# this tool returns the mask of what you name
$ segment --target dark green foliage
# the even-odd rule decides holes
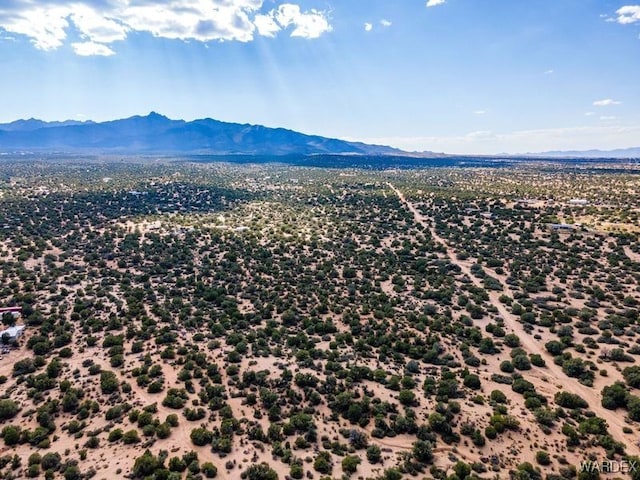
[[[542,476],[539,469],[535,468],[530,462],[526,462],[519,465],[515,473],[511,478],[514,480],[542,480]]]
[[[538,423],[544,426],[551,427],[555,422],[557,417],[554,411],[547,408],[539,408],[535,410],[534,415]]]
[[[48,452],[42,456],[41,462],[41,466],[43,470],[52,470],[54,471],[58,469],[61,464],[61,457],[59,453],[55,452]]]
[[[579,432],[583,433],[595,435],[606,435],[608,428],[607,422],[603,419],[598,417],[592,417],[584,420],[579,424]]]
[[[412,450],[413,457],[420,463],[429,464],[433,462],[433,446],[429,441],[418,440],[413,443]]]
[[[517,355],[514,357],[512,359],[513,366],[518,370],[530,370],[531,368],[531,364],[529,359],[526,355],[522,354],[523,355]]]
[[[508,373],[512,373],[514,370],[514,366],[512,362],[507,360],[500,362],[500,370],[503,372]]]
[[[356,472],[358,466],[361,462],[360,457],[353,455],[348,455],[343,458],[341,464],[342,470],[347,474],[351,474]]]
[[[117,391],[119,387],[118,380],[114,372],[109,371],[102,371],[100,374],[100,384],[102,393],[106,394],[110,394]]]
[[[164,439],[169,437],[171,434],[171,428],[169,424],[167,423],[162,423],[155,427],[155,432],[156,436],[160,439]]]
[[[332,462],[331,455],[325,451],[321,451],[316,457],[314,461],[313,466],[315,470],[321,473],[326,474],[330,473],[332,469]]]
[[[481,383],[480,379],[478,375],[472,374],[470,374],[465,376],[463,382],[465,386],[474,390],[477,390],[481,388]]]
[[[563,391],[560,391],[555,394],[554,399],[555,403],[560,406],[566,408],[573,409],[586,408],[588,407],[588,403],[578,395]]]
[[[74,465],[69,465],[64,469],[64,473],[63,475],[65,480],[80,480],[82,479],[82,475],[80,470],[78,466]]]
[[[167,395],[162,403],[163,406],[174,409],[179,409],[183,408],[185,404],[188,399],[188,393],[184,390],[172,388],[168,390]]]
[[[169,470],[173,472],[183,472],[186,470],[187,466],[186,462],[181,458],[179,457],[172,457],[169,461]]]
[[[146,450],[141,457],[136,458],[132,471],[133,478],[138,479],[142,479],[155,473],[155,471],[162,467],[162,463],[159,458],[155,456],[148,450]]]
[[[114,442],[120,440],[123,436],[123,430],[118,428],[113,430],[109,432],[108,439],[109,442]]]
[[[36,371],[36,366],[33,360],[29,358],[25,358],[27,359],[20,360],[15,363],[13,367],[13,377],[17,376],[32,373]]]
[[[367,449],[366,454],[367,458],[370,463],[375,464],[379,462],[381,458],[381,450],[379,446],[375,445],[370,445]]]
[[[628,393],[624,384],[620,382],[616,382],[615,384],[604,387],[601,393],[602,397],[601,402],[603,407],[612,410],[622,407],[626,407],[627,401]]]
[[[530,357],[530,363],[537,367],[545,367],[546,363],[542,356],[538,354],[531,354]]]
[[[122,440],[124,444],[132,444],[139,443],[140,441],[139,435],[137,430],[133,429],[135,430],[130,430],[124,433],[122,437]]]
[[[471,473],[471,466],[462,461],[458,461],[454,464],[453,469],[458,479],[466,479]]]
[[[242,474],[242,478],[248,480],[278,480],[278,476],[276,472],[272,469],[265,462],[260,464],[255,464],[248,467]]]
[[[414,393],[410,390],[401,390],[398,398],[401,404],[409,406],[413,406],[416,405],[416,397]]]
[[[201,470],[205,477],[208,478],[215,478],[217,475],[217,468],[213,463],[209,462],[206,462],[201,465]]]
[[[92,436],[85,442],[84,446],[87,448],[91,449],[95,449],[99,447],[100,445],[100,439],[96,436]]]
[[[507,399],[506,395],[501,391],[499,390],[493,390],[490,395],[491,400],[497,403],[506,403]]]
[[[503,340],[504,344],[511,348],[515,348],[520,346],[520,340],[518,336],[514,334],[507,334],[504,338]]]
[[[199,446],[203,446],[211,442],[213,437],[213,433],[203,428],[197,428],[192,430],[190,436],[191,440],[194,444]]]
[[[523,378],[518,378],[513,381],[512,386],[512,390],[517,393],[523,394],[527,392],[535,392],[535,388],[533,384]]]
[[[5,445],[9,446],[13,446],[18,444],[20,440],[21,429],[17,426],[11,425],[6,425],[2,430],[1,435],[4,441]]]
[[[175,414],[169,414],[166,419],[166,423],[170,426],[175,428],[176,427],[179,425],[179,420],[177,415]]]
[[[631,387],[636,388],[640,388],[640,366],[630,366],[632,367],[627,367],[623,369],[623,375],[626,383]]]
[[[10,399],[0,399],[0,421],[8,420],[14,417],[19,412],[20,408],[18,404],[14,401]]]
[[[550,341],[545,344],[545,347],[548,352],[554,356],[559,355],[564,351],[565,345],[562,343],[558,341]]]

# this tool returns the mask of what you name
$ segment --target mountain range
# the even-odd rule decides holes
[[[450,156],[443,153],[425,152],[406,152],[392,147],[353,142],[305,134],[282,128],[271,128],[259,125],[231,123],[208,118],[189,121],[172,119],[152,111],[148,115],[103,122],[69,120],[48,122],[32,118],[0,124],[0,152],[10,153],[21,152],[114,154],[159,154],[271,156],[275,157],[297,155],[385,156],[410,158],[446,158]],[[640,158],[640,147],[614,150],[560,151],[520,154],[519,158]],[[513,157],[506,153],[499,157]]]
[[[577,151],[578,150],[566,151],[550,151],[539,153],[529,153],[525,156],[548,158],[587,158],[591,159],[604,158],[618,158],[622,159],[631,158],[640,158],[640,147],[633,147],[631,148],[609,150],[601,150],[597,149]]]
[[[203,154],[284,155],[342,154],[353,155],[397,155],[406,153],[390,147],[364,144],[304,134],[281,128],[270,128],[258,125],[241,124],[224,122],[208,118],[191,121],[173,120],[152,111],[148,116],[135,116],[125,119],[102,122],[79,122],[75,121],[49,122],[33,119],[17,121],[0,125],[0,151],[28,151],[114,153],[148,154],[153,153],[173,154],[178,153]]]

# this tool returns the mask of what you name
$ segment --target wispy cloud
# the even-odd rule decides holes
[[[84,56],[111,56],[115,54],[115,53],[111,48],[106,45],[89,41],[87,42],[82,42],[72,43],[71,45],[74,51],[77,55]]]
[[[611,121],[616,119],[616,116],[601,116],[599,117],[601,121]]]
[[[485,115],[487,112],[487,110],[477,110],[473,112],[475,115]]]
[[[616,21],[621,24],[630,24],[640,22],[640,5],[629,5],[619,8],[616,12],[617,16]]]
[[[312,39],[318,38],[323,34],[332,31],[332,27],[329,23],[326,12],[319,11],[314,9],[304,12],[301,11],[300,6],[293,4],[281,4],[278,9],[271,11],[282,30],[292,26],[291,36]]]
[[[254,23],[257,29],[259,34],[266,37],[275,37],[280,30],[281,30],[281,26],[277,23],[273,15],[257,15],[254,20]]]
[[[78,55],[111,55],[115,53],[111,46],[115,42],[125,40],[131,32],[144,32],[160,38],[205,42],[214,41],[231,41],[248,42],[254,39],[255,34],[272,37],[285,30],[289,30],[292,37],[314,39],[332,30],[327,12],[313,9],[303,12],[298,4],[284,3],[268,11],[262,11],[264,0],[174,0],[170,2],[140,2],[133,0],[106,0],[102,1],[82,0],[57,0],[44,2],[12,1],[0,8],[0,28],[7,32],[27,36],[37,49],[45,51],[57,49],[65,44],[68,32],[73,26],[79,33],[82,40],[71,45]]]
[[[386,19],[382,19],[377,23],[383,28],[387,28],[391,26],[392,22]],[[366,32],[370,32],[375,28],[373,23],[369,22],[365,22],[364,25],[364,29]]]
[[[441,5],[445,3],[447,1],[445,0],[428,0],[426,4],[427,7],[433,7]]]
[[[550,75],[554,74],[554,70],[553,69],[549,69],[544,72],[545,75]]]
[[[608,98],[609,99],[605,99],[594,101],[593,104],[594,106],[601,107],[616,105],[618,105],[622,103],[619,101]]]

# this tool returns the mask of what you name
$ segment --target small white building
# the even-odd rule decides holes
[[[0,332],[0,342],[4,343],[8,343],[17,342],[22,335],[25,328],[24,324],[19,326],[13,326],[1,331]]]

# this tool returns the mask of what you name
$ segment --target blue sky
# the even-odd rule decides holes
[[[77,119],[107,120],[156,111],[173,118],[208,118],[283,127],[320,135],[394,145],[406,149],[458,153],[528,152],[561,149],[620,148],[640,145],[640,5],[626,0],[287,0],[174,0],[167,3],[132,0],[2,0],[0,7],[0,122],[32,117],[48,120]]]

